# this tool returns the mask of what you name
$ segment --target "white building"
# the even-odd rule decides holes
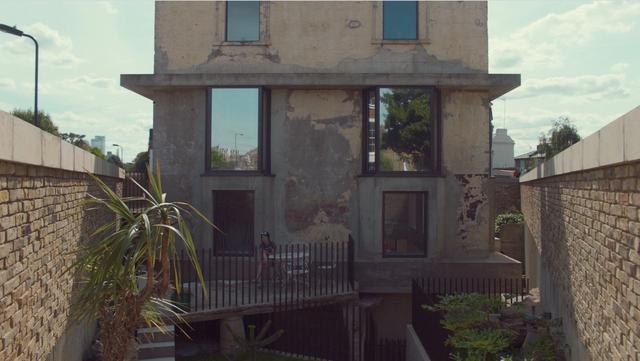
[[[90,142],[92,147],[95,147],[100,149],[103,154],[105,153],[106,147],[106,141],[105,136],[95,136]]]
[[[501,128],[497,128],[493,136],[492,151],[492,169],[502,169],[509,168],[513,169],[515,167],[514,156],[514,147],[515,143],[512,138],[508,136],[507,129]]]

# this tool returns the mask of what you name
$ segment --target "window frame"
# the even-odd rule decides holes
[[[270,119],[271,108],[270,106],[271,98],[270,89],[260,86],[211,86],[206,89],[206,105],[205,128],[205,155],[204,170],[203,175],[214,176],[267,176],[271,175],[271,155],[270,132],[271,128]],[[214,89],[258,89],[258,142],[257,146],[258,150],[257,169],[253,170],[217,170],[211,168],[212,122],[212,93]]]
[[[255,238],[256,207],[256,192],[252,189],[215,189],[211,191],[211,211],[212,219],[215,219],[215,202],[217,192],[246,192],[252,194],[253,203],[253,210],[251,226],[251,230],[252,238]],[[235,252],[231,253],[225,252],[224,247],[220,250],[216,243],[216,231],[215,228],[211,234],[212,247],[212,251],[215,256],[251,257],[255,256],[255,239],[251,239],[251,247],[249,248],[249,252],[245,253],[239,252]]]
[[[228,0],[225,3],[225,11],[224,34],[224,41],[228,43],[249,44],[260,43],[262,40],[261,29],[262,21],[261,17],[262,13],[262,1],[258,1],[258,39],[254,40],[248,40],[244,41],[240,40],[229,40],[228,35],[228,27],[229,21],[228,10],[230,1]]]
[[[388,42],[392,42],[397,41],[397,42],[410,41],[414,42],[420,40],[419,13],[419,1],[415,1],[415,18],[416,16],[415,23],[416,24],[415,31],[415,38],[403,38],[389,39],[385,38],[385,15],[384,17],[385,11],[385,6],[388,1],[382,0],[382,32],[381,37],[382,41]]]
[[[416,191],[412,190],[395,190],[391,191],[382,191],[382,219],[381,226],[382,230],[381,237],[381,248],[382,258],[428,258],[429,225],[428,220],[429,216],[428,211],[429,210],[428,201],[429,192],[421,190]],[[385,194],[404,194],[406,193],[421,194],[423,198],[423,215],[424,229],[423,250],[423,254],[399,255],[387,254],[384,249],[385,241],[385,213],[386,205]]]
[[[436,86],[412,86],[404,85],[400,86],[386,85],[366,88],[362,92],[363,115],[362,132],[362,176],[379,176],[402,177],[438,177],[442,176],[441,169],[442,149],[441,104],[441,92]],[[379,169],[380,163],[380,90],[385,88],[421,88],[428,89],[432,97],[431,104],[431,116],[433,120],[432,141],[431,156],[432,162],[428,170],[414,171],[382,171]],[[375,94],[375,170],[370,171],[368,167],[368,160],[369,156],[368,147],[369,115],[368,100],[369,100],[368,93],[373,90]]]

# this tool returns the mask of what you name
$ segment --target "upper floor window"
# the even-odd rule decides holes
[[[418,1],[383,1],[383,40],[418,40],[418,27],[417,23],[418,5]]]
[[[226,41],[251,42],[260,40],[260,5],[259,1],[227,1],[226,6]]]
[[[265,98],[268,97],[268,91],[261,88],[210,88],[209,93],[209,109],[207,147],[207,170],[212,171],[250,171],[268,173],[268,143],[265,138],[268,133],[268,113]]]
[[[437,174],[438,164],[438,150],[437,94],[435,89],[430,87],[393,87],[370,89],[365,92],[367,114],[364,127],[366,132],[364,149],[366,149],[364,172],[371,174],[398,173],[429,174]]]

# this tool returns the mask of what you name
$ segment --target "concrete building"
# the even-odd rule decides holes
[[[97,135],[90,141],[91,145],[91,147],[95,147],[101,150],[101,151],[104,155],[106,148],[106,141],[105,136],[99,136]]]
[[[492,143],[492,160],[491,164],[493,169],[514,169],[514,147],[515,143],[512,138],[508,134],[507,129],[501,128],[497,128],[493,136]]]
[[[122,74],[121,85],[154,101],[154,159],[160,163],[168,197],[191,202],[217,222],[225,223],[238,244],[215,252],[240,251],[244,244],[253,244],[261,230],[269,230],[276,242],[345,240],[351,235],[356,242],[356,276],[361,292],[383,295],[383,310],[408,305],[411,276],[520,276],[520,264],[494,251],[491,178],[491,125],[490,102],[520,85],[519,74],[488,74],[487,2],[293,2],[162,2],[156,2],[154,74]],[[216,247],[216,236],[210,228],[199,226],[196,237],[201,247]],[[232,150],[241,157],[229,158],[221,149]],[[255,161],[239,159],[255,151]],[[397,317],[403,333],[406,319]],[[226,212],[230,207],[242,211]]]

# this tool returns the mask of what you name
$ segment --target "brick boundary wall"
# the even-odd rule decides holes
[[[0,310],[0,360],[34,360],[81,359],[82,355],[69,355],[65,348],[74,347],[70,344],[86,343],[93,339],[91,324],[76,331],[80,334],[57,344],[69,326],[68,320],[70,297],[74,283],[70,274],[63,271],[75,260],[69,253],[77,248],[97,225],[108,220],[109,214],[104,211],[88,210],[84,202],[88,193],[99,195],[97,187],[89,176],[82,173],[15,163],[0,160]],[[108,184],[121,193],[121,178],[101,177]]]
[[[535,282],[539,284],[545,310],[554,312],[554,317],[562,317],[564,331],[571,349],[571,360],[640,360],[640,160],[613,166],[543,178],[521,184],[522,208],[526,221],[528,244],[528,273],[537,274]]]

